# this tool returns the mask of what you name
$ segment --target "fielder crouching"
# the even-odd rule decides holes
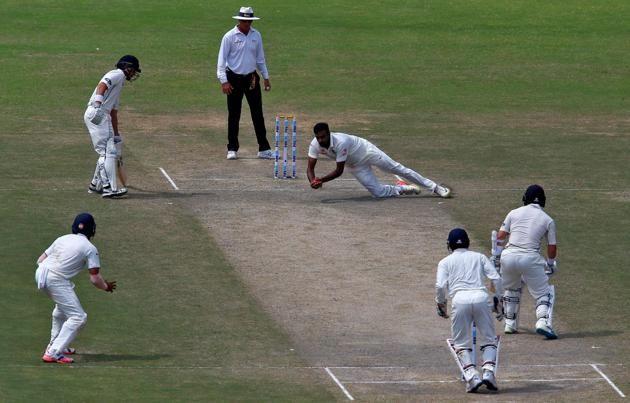
[[[97,248],[89,241],[96,233],[96,226],[93,216],[87,213],[77,215],[72,226],[72,234],[65,235],[58,238],[45,251],[38,259],[38,267],[35,277],[38,289],[46,293],[55,302],[55,307],[52,313],[52,325],[50,341],[42,358],[44,362],[51,363],[70,364],[75,361],[66,355],[75,354],[75,349],[68,347],[87,322],[87,316],[74,290],[74,284],[69,280],[86,268],[90,271],[90,280],[95,287],[111,293],[116,289],[116,281],[107,282],[101,277],[99,256]]]
[[[468,250],[470,242],[466,231],[460,228],[455,228],[449,232],[447,243],[450,254],[439,262],[437,270],[436,292],[437,314],[444,318],[448,318],[447,309],[447,292],[451,299],[452,320],[451,329],[455,352],[460,362],[466,384],[466,391],[474,393],[484,384],[490,390],[498,390],[495,374],[497,355],[497,340],[494,322],[487,290],[485,286],[485,278],[491,279],[498,295],[502,294],[502,285],[501,278],[493,265],[487,257],[480,253]],[[471,330],[474,322],[478,330],[478,338],[481,348],[483,362],[482,366],[483,372],[481,378],[472,357],[472,337]]]

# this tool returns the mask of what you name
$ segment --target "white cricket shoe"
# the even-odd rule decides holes
[[[410,185],[396,185],[399,189],[399,194],[402,195],[407,195],[420,194],[420,189],[418,186]]]
[[[227,160],[236,160],[237,158],[237,152],[235,151],[228,151],[227,154]]]
[[[441,184],[437,184],[433,190],[433,193],[443,198],[447,198],[450,197],[451,191],[449,188]]]
[[[484,370],[483,372],[482,379],[483,384],[486,385],[487,389],[493,391],[497,391],[498,389],[496,379],[493,371],[488,370]]]
[[[505,324],[504,333],[507,334],[513,334],[518,333],[518,332],[517,328],[507,323]]]
[[[112,189],[104,189],[103,193],[102,194],[102,198],[116,198],[124,196],[128,191],[126,188],[122,187],[115,191],[110,190]]]
[[[545,336],[546,339],[550,340],[557,339],[558,337],[555,333],[552,328],[548,326],[545,318],[542,318],[537,321],[536,326],[536,332],[541,335]]]
[[[260,151],[258,152],[257,157],[260,159],[275,159],[275,155],[273,151],[269,149],[270,150]]]
[[[481,380],[477,374],[475,374],[466,384],[466,392],[469,393],[476,393],[479,388],[479,387],[483,385],[483,381]]]

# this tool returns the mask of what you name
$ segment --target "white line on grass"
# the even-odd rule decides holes
[[[347,384],[419,384],[442,383],[458,383],[462,380],[403,380],[381,381],[353,381],[343,380]],[[504,382],[508,383],[513,382],[555,382],[590,381],[603,381],[603,379],[598,377],[599,378],[567,378],[545,379],[500,379],[500,382]]]
[[[179,190],[179,189],[175,183],[162,167],[159,167],[159,169],[161,172],[166,178],[170,183],[175,190]]]
[[[600,370],[596,364],[591,364],[591,366],[594,370],[600,374],[603,379],[607,381],[610,386],[622,397],[624,398],[626,397],[624,393],[603,373],[604,372]]]
[[[354,400],[353,396],[350,394],[344,386],[336,377],[328,367],[323,368],[333,380],[339,387],[343,392],[349,400]]]

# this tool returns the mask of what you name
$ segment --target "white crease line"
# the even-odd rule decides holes
[[[591,364],[591,367],[600,374],[603,379],[607,381],[610,386],[623,398],[625,398],[626,397],[624,393],[610,380],[606,374],[605,374],[598,368],[596,364]]]
[[[345,380],[344,382],[350,384],[412,384],[435,383],[457,383],[462,381],[456,380],[418,380],[414,381],[410,380],[390,381],[349,381]],[[602,378],[561,378],[557,379],[500,379],[500,382],[504,382],[508,383],[513,382],[553,382],[586,381],[602,381]]]
[[[166,178],[170,183],[175,190],[179,190],[179,189],[175,183],[162,167],[159,167],[159,169],[161,172]]]
[[[345,383],[350,384],[414,384],[437,383],[455,383],[462,382],[459,380],[403,380],[381,381],[352,381],[344,380]],[[604,379],[598,378],[557,378],[555,379],[498,379],[499,383],[524,382],[560,382],[583,381],[601,381]]]
[[[354,400],[353,396],[350,394],[344,386],[336,377],[330,370],[328,367],[323,368],[333,380],[339,387],[350,401]]]

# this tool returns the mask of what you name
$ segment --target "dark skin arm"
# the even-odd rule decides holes
[[[323,183],[333,180],[341,176],[343,173],[345,165],[345,162],[337,162],[335,170],[332,171],[328,174],[323,177],[319,178],[315,176],[314,170],[317,162],[317,159],[309,157],[308,160],[307,173],[307,177],[313,189],[316,189],[321,187]]]
[[[112,293],[116,288],[116,281],[109,282],[103,279],[100,273],[100,268],[90,268],[89,271],[90,276],[90,280],[94,286],[104,291]]]

